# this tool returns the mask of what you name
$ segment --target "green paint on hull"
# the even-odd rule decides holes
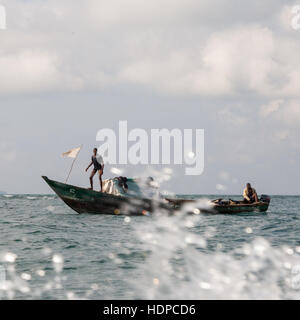
[[[170,210],[170,206],[164,204],[156,200],[123,195],[119,196],[95,191],[51,180],[44,176],[42,177],[55,193],[70,207],[74,210],[79,213],[108,214],[119,214],[140,215],[144,215],[153,212],[157,208]]]
[[[269,204],[270,203],[260,202],[259,203],[253,204],[248,204],[228,205],[224,206],[220,205],[215,205],[212,209],[219,213],[230,214],[238,213],[255,212],[265,212],[268,210]]]
[[[244,203],[232,204],[220,205],[213,203],[212,202],[212,207],[208,209],[202,209],[201,211],[202,213],[227,214],[234,214],[252,212],[265,212],[267,211],[269,206],[269,202],[257,202],[259,203],[254,203],[248,204]],[[167,199],[174,209],[180,209],[184,204],[193,203],[198,200],[190,199]]]
[[[164,199],[169,202],[160,201],[148,198],[135,197],[131,195],[121,195],[119,196],[87,189],[51,180],[44,176],[42,177],[51,188],[67,205],[78,213],[111,214],[144,215],[158,210],[167,214],[172,214],[175,210],[179,210],[184,204],[196,202],[198,200],[178,199]],[[202,213],[229,214],[234,214],[250,212],[266,212],[269,206],[269,202],[260,202],[253,204],[246,204],[244,203],[228,205],[216,205],[215,203],[211,209],[201,210]]]

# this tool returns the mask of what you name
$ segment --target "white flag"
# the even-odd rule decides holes
[[[81,148],[82,147],[77,147],[79,148],[70,149],[72,150],[63,153],[62,156],[65,157],[76,158],[76,157],[79,152]]]

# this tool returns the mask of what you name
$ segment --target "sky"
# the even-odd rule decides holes
[[[300,29],[292,27],[291,22],[297,18],[291,9],[300,1],[278,0],[250,1],[226,0],[151,0],[83,0],[0,0],[6,11],[6,30],[0,30],[0,190],[10,193],[50,193],[49,187],[41,179],[42,174],[61,182],[65,180],[72,160],[62,158],[61,153],[83,144],[69,182],[76,185],[88,186],[88,174],[84,171],[90,160],[92,148],[100,145],[96,140],[97,131],[104,128],[118,129],[119,120],[128,120],[128,129],[141,128],[147,131],[158,128],[205,129],[205,165],[203,173],[198,176],[185,176],[185,166],[176,165],[164,166],[131,165],[125,166],[105,165],[104,179],[115,175],[110,170],[117,166],[125,176],[138,176],[163,171],[167,167],[172,169],[172,176],[162,184],[162,189],[178,193],[211,194],[241,194],[246,182],[251,182],[259,193],[272,194],[299,194],[300,163]]]

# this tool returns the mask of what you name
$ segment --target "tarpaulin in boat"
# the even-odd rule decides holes
[[[119,196],[127,196],[147,198],[159,198],[160,196],[158,189],[153,183],[153,178],[136,178],[116,177],[116,178],[104,180],[103,183],[103,192]]]

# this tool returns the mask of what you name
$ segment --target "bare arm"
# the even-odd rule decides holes
[[[247,194],[247,189],[244,189],[243,196],[243,197],[249,201],[250,201],[250,199]]]
[[[92,160],[91,162],[88,166],[85,171],[89,171],[88,170],[91,166],[93,164]]]
[[[259,202],[257,193],[255,189],[253,189],[254,196],[255,198],[255,202]]]

